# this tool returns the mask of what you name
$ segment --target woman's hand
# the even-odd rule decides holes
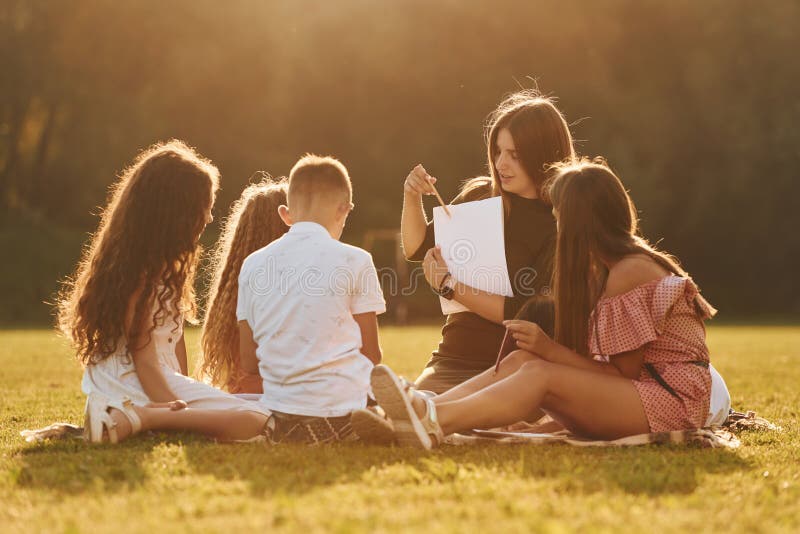
[[[436,182],[436,178],[430,176],[421,164],[419,164],[410,172],[406,178],[404,185],[404,193],[407,195],[418,196],[434,194],[433,188],[430,186]]]
[[[428,250],[423,260],[423,268],[426,280],[434,289],[438,290],[444,280],[445,276],[449,271],[446,263],[442,256],[440,247],[437,246]]]
[[[536,323],[518,320],[505,320],[503,324],[511,334],[516,341],[519,348],[540,356],[546,360],[549,355],[556,344]]]

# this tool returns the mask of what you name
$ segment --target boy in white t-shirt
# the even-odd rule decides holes
[[[285,235],[247,257],[240,270],[237,316],[239,322],[241,364],[245,372],[261,374],[263,382],[262,403],[274,413],[265,429],[272,442],[314,442],[337,441],[353,437],[348,414],[366,406],[371,370],[382,358],[378,337],[377,314],[385,312],[385,303],[371,256],[367,251],[339,242],[347,217],[353,208],[351,183],[346,168],[335,158],[307,155],[297,162],[290,173],[286,206],[279,207],[279,215],[290,228]]]

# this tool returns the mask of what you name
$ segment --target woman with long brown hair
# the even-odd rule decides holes
[[[86,435],[93,443],[108,438],[113,443],[143,429],[180,430],[197,431],[220,439],[237,440],[258,437],[264,427],[268,412],[257,404],[245,401],[187,377],[187,360],[183,329],[184,320],[194,322],[195,308],[193,284],[200,234],[212,219],[211,212],[218,186],[218,169],[182,142],[174,140],[145,149],[121,175],[112,190],[110,201],[102,214],[100,225],[83,254],[74,276],[65,285],[58,303],[58,328],[71,341],[84,368],[82,390],[88,395],[85,425]]]
[[[492,428],[527,419],[531,413],[542,409],[571,432],[587,437],[610,439],[636,434],[703,427],[708,415],[711,385],[704,321],[716,312],[702,296],[691,278],[673,257],[654,248],[638,234],[636,209],[619,179],[603,161],[583,161],[560,167],[548,190],[559,227],[554,271],[555,339],[549,338],[537,324],[525,321],[505,321],[520,350],[511,353],[500,365],[437,397],[428,398],[405,386],[387,366],[378,366],[372,373],[372,387],[378,401],[392,419],[398,442],[429,448],[448,434],[474,428]]]
[[[553,100],[531,90],[516,92],[505,99],[489,117],[485,131],[488,165],[491,176],[472,179],[464,185],[454,204],[498,196],[502,197],[505,211],[504,240],[509,279],[512,283],[514,297],[505,297],[482,292],[448,278],[445,282],[453,287],[442,287],[442,279],[432,277],[441,261],[434,248],[434,224],[427,221],[422,203],[422,195],[433,193],[432,184],[437,181],[419,164],[406,178],[401,226],[403,247],[409,260],[422,261],[426,278],[433,288],[467,307],[469,311],[449,315],[442,331],[442,341],[416,383],[419,388],[441,393],[484,371],[494,363],[504,335],[503,320],[516,318],[529,297],[547,294],[551,276],[556,227],[548,201],[541,190],[550,173],[551,164],[576,157],[569,126]]]
[[[239,357],[239,328],[236,316],[239,271],[245,258],[253,252],[267,245],[287,232],[288,228],[278,214],[278,206],[286,204],[287,185],[284,178],[273,182],[267,176],[264,181],[248,186],[232,207],[229,215],[224,222],[221,234],[212,256],[211,271],[207,311],[203,327],[201,343],[203,352],[203,358],[199,372],[201,377],[209,379],[214,386],[223,388],[232,393],[262,393],[262,381],[259,375],[249,375],[241,369]]]

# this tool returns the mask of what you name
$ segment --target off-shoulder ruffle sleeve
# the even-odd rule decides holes
[[[594,312],[590,326],[590,335],[589,340],[591,353],[607,356],[634,350],[655,340],[658,336],[650,311],[650,293],[656,284],[646,284],[622,294],[600,300]]]
[[[663,333],[667,320],[677,304],[683,299],[701,320],[711,317],[717,312],[700,294],[692,279],[671,275],[660,279],[644,284],[622,294],[600,300],[592,316],[589,341],[591,353],[609,356],[635,350],[655,340]]]
[[[652,315],[658,334],[662,333],[667,319],[677,304],[683,299],[691,310],[695,312],[701,321],[712,317],[718,312],[700,294],[698,288],[691,279],[675,276],[669,276],[660,280],[655,286],[652,297]]]

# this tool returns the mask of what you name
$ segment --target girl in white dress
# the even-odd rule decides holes
[[[141,153],[115,184],[109,204],[103,213],[99,228],[84,253],[73,278],[66,284],[58,303],[58,326],[76,349],[77,357],[85,367],[82,389],[88,395],[85,426],[87,437],[93,442],[103,441],[105,435],[112,443],[146,429],[194,431],[222,440],[247,440],[261,437],[269,412],[257,403],[246,401],[187,377],[187,360],[182,321],[194,321],[195,307],[193,285],[199,238],[206,224],[212,220],[211,211],[218,185],[218,170],[181,141],[172,141],[153,146]]]

